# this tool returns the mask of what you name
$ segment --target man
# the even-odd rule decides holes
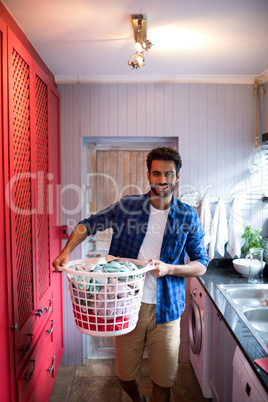
[[[176,380],[178,368],[178,358],[180,335],[180,317],[185,307],[185,277],[202,276],[206,271],[208,260],[203,239],[204,233],[196,211],[191,207],[175,198],[173,193],[180,176],[181,158],[178,152],[171,148],[162,147],[153,149],[147,156],[147,175],[151,188],[148,194],[127,196],[104,210],[80,222],[71,235],[64,249],[52,264],[57,269],[68,261],[70,252],[89,235],[93,235],[99,230],[103,230],[109,227],[113,228],[113,234],[110,247],[109,254],[126,258],[136,258],[154,263],[155,269],[146,274],[142,303],[136,328],[130,333],[116,337],[116,367],[121,386],[134,402],[147,401],[146,397],[138,391],[138,379],[140,371],[145,343],[147,342],[149,362],[149,371],[153,386],[151,401],[155,402],[170,401],[170,389]],[[185,264],[186,252],[190,260]]]

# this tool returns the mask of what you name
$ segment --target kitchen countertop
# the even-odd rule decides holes
[[[247,279],[238,274],[233,267],[231,259],[216,259],[211,261],[206,272],[203,276],[198,278],[212,302],[222,316],[225,323],[253,369],[262,384],[268,393],[268,375],[254,363],[254,360],[260,358],[268,357],[268,350],[266,354],[262,346],[261,346],[236,312],[232,306],[218,287],[217,284],[248,284]],[[268,284],[268,267],[266,266],[264,273],[264,282]]]

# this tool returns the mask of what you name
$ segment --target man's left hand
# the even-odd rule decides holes
[[[150,260],[149,262],[150,264],[154,264],[155,268],[151,271],[150,272],[156,277],[161,277],[170,274],[170,265],[159,260]]]

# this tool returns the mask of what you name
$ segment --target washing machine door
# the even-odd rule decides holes
[[[201,350],[202,338],[202,321],[200,309],[198,305],[195,301],[196,300],[192,300],[189,307],[188,325],[189,333],[190,346],[193,353],[193,354],[199,354]]]

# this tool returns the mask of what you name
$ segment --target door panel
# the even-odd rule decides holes
[[[148,153],[153,147],[162,146],[172,146],[176,148],[176,139],[167,139],[161,142],[159,139],[154,142],[150,142],[142,139],[138,142],[131,142],[130,138],[120,143],[113,144],[110,138],[110,143],[106,143],[102,138],[103,145],[91,143],[86,143],[86,169],[87,175],[85,183],[87,191],[86,217],[105,208],[117,201],[123,196],[133,194],[142,194],[148,192],[150,188],[147,177],[147,168],[146,161]],[[84,256],[88,258],[98,256],[105,256],[108,252],[112,234],[111,230],[107,230],[99,233],[92,237],[88,237],[84,245]],[[88,337],[87,353],[87,357],[96,358],[109,358],[114,357],[114,337],[105,338],[101,337],[100,338]]]
[[[89,146],[87,157],[87,170],[88,176],[87,183],[87,187],[90,191],[88,207],[87,211],[88,215],[94,212],[97,212],[107,207],[111,204],[117,201],[123,196],[133,194],[142,194],[150,190],[147,178],[146,158],[149,150],[121,149],[114,149],[96,150],[95,147]],[[100,256],[105,256],[108,252],[112,234],[112,231],[109,229],[102,232],[98,232],[95,236],[87,239],[87,257]],[[104,337],[96,338],[89,337],[88,342],[88,357],[114,357],[114,337],[102,338]]]
[[[13,33],[9,29],[8,44],[9,58],[12,62],[9,68],[9,85],[11,89],[9,95],[10,137],[10,180],[9,184],[11,197],[9,201],[10,211],[12,254],[12,287],[14,314],[14,322],[18,325],[18,329],[15,333],[15,364],[17,377],[23,365],[32,351],[38,339],[41,329],[51,312],[52,294],[49,245],[48,180],[48,80],[42,70],[32,59]]]
[[[8,48],[10,64],[9,69],[9,113],[10,119],[9,123],[10,131],[10,180],[9,184],[10,190],[10,200],[9,200],[11,224],[12,262],[13,301],[14,309],[14,323],[18,325],[18,330],[15,334],[15,364],[18,371],[20,364],[24,358],[25,354],[22,349],[26,350],[30,342],[29,338],[32,339],[31,330],[35,318],[32,313],[34,308],[34,297],[33,288],[34,284],[33,263],[33,246],[32,242],[33,234],[33,218],[31,213],[33,206],[33,190],[31,178],[32,161],[31,156],[32,148],[30,126],[30,70],[31,60],[28,54],[22,48],[9,30],[9,44]]]

